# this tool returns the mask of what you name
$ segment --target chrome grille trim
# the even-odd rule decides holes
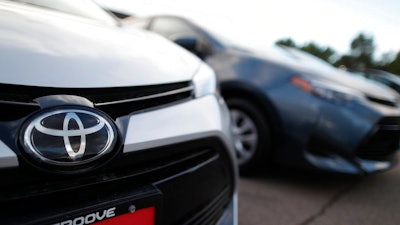
[[[10,101],[4,100],[0,100],[0,104],[7,104],[14,105],[29,106],[39,106],[39,104],[38,103],[30,102],[32,103],[26,102]]]
[[[95,106],[102,106],[116,104],[120,104],[134,102],[145,100],[150,100],[156,98],[163,97],[171,95],[183,93],[188,92],[193,92],[194,90],[193,86],[189,86],[191,87],[187,87],[171,91],[146,96],[128,99],[123,100],[106,102],[100,103],[94,103]]]
[[[20,119],[40,109],[40,103],[35,101],[35,99],[47,96],[69,95],[82,97],[93,103],[93,106],[105,112],[111,117],[115,119],[121,116],[129,115],[133,112],[146,109],[168,104],[193,98],[194,94],[194,87],[192,81],[183,81],[176,83],[160,84],[145,86],[131,86],[103,88],[65,88],[26,86],[6,84],[0,84],[0,104],[3,108],[1,121],[11,121]]]

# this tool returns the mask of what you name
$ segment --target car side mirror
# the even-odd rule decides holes
[[[196,54],[198,42],[197,38],[192,36],[184,36],[176,38],[172,41],[177,44],[191,52],[195,53]]]
[[[180,37],[173,38],[173,40],[172,41],[177,44],[189,51],[198,56],[199,58],[204,59],[206,53],[201,46],[198,38],[194,36],[178,36]]]

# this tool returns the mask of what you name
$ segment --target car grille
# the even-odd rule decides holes
[[[384,160],[396,153],[399,148],[400,122],[400,117],[387,117],[380,121],[376,127],[376,131],[369,137],[360,145],[355,153],[357,157],[364,159],[375,160]]]
[[[223,191],[212,201],[205,207],[204,208],[199,210],[199,212],[194,214],[194,216],[193,216],[183,223],[181,224],[186,225],[205,225],[216,224],[220,218],[223,213],[227,203],[231,200],[231,194],[228,188]]]
[[[81,208],[83,203],[87,204],[108,201],[104,196],[113,196],[119,193],[124,193],[134,190],[145,190],[148,185],[153,186],[162,193],[162,201],[167,207],[161,207],[161,220],[163,225],[191,224],[202,225],[214,224],[222,214],[230,202],[233,192],[233,179],[229,157],[225,151],[223,145],[219,140],[212,138],[200,140],[138,152],[126,154],[110,163],[108,167],[103,168],[95,173],[65,176],[46,174],[39,171],[33,171],[28,165],[22,164],[19,169],[0,171],[0,178],[3,182],[0,186],[0,220],[6,224],[31,224],[29,220],[34,224],[43,224],[39,221],[47,216],[60,218],[63,213]],[[29,211],[21,211],[22,206]],[[36,206],[40,203],[40,207]]]
[[[75,95],[83,97],[93,102],[95,107],[105,112],[114,119],[119,117],[136,111],[158,106],[174,102],[191,98],[193,93],[193,87],[191,82],[180,82],[180,83],[146,86],[125,87],[103,88],[60,88],[23,86],[4,84],[0,84],[0,107],[3,109],[0,117],[2,121],[10,121],[19,119],[32,113],[40,108],[34,99],[45,96],[54,95]]]
[[[391,107],[397,107],[397,106],[396,102],[391,101],[378,98],[370,96],[367,96],[367,99],[372,102],[383,105]]]

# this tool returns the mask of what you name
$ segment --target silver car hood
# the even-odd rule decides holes
[[[185,81],[190,80],[200,65],[201,61],[185,50],[157,35],[133,28],[126,29],[120,27],[101,24],[95,21],[35,7],[0,1],[0,65],[1,83],[35,86],[62,87],[78,88],[83,87],[107,87],[147,85]]]

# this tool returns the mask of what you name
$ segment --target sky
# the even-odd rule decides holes
[[[350,49],[350,42],[361,32],[373,37],[376,48],[377,57],[385,53],[397,53],[400,49],[400,1],[396,0],[283,0],[276,1],[250,0],[116,0],[95,0],[100,4],[110,8],[141,16],[157,14],[172,14],[184,16],[206,27],[213,32],[219,33],[244,45],[254,48],[262,48],[270,46],[280,39],[290,38],[298,44],[302,45],[311,41],[325,47],[331,47],[340,54],[348,53]]]

